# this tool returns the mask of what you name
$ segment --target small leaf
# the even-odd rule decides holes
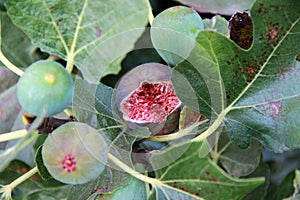
[[[228,21],[224,18],[218,15],[217,15],[209,19],[204,19],[203,21],[204,25],[204,29],[207,30],[213,30],[225,35],[226,37],[228,33]]]
[[[38,169],[38,172],[40,176],[41,176],[43,180],[48,180],[52,178],[52,177],[45,166],[43,162],[42,153],[42,146],[40,146],[36,151],[36,153],[34,161]]]
[[[248,148],[244,149],[241,149],[234,145],[235,144],[230,144],[226,149],[220,156],[219,160],[229,175],[236,177],[246,176],[250,174],[256,169],[260,162],[260,159],[262,151],[262,146],[258,141],[254,140],[252,140]]]
[[[289,197],[284,199],[285,200],[298,200],[300,197],[300,172],[299,170],[295,170],[294,185],[294,191],[293,195]]]
[[[126,199],[135,200],[146,200],[147,198],[145,186],[145,183],[135,178],[131,178],[131,180],[128,185],[110,194],[105,194],[99,195],[100,199],[111,200],[117,200],[124,199],[125,195],[126,197]]]
[[[255,0],[231,0],[227,1],[219,0],[212,1],[208,0],[175,0],[185,5],[187,5],[202,13],[216,13],[226,15],[231,15],[235,12],[237,11],[241,11],[249,9],[254,1]]]
[[[86,79],[92,82],[98,82],[100,78],[108,74],[118,73],[120,69],[120,62],[133,47],[134,43],[142,33],[147,22],[148,10],[148,5],[146,0],[121,1],[117,0],[88,0],[71,2],[58,0],[54,1],[40,1],[33,3],[29,0],[23,1],[6,0],[6,4],[7,12],[14,23],[19,27],[31,38],[32,42],[43,50],[51,54],[54,54],[68,61],[69,65],[75,64],[81,71]]]
[[[219,167],[215,163],[211,161],[208,155],[201,158],[199,156],[199,152],[204,142],[185,142],[183,143],[169,148],[151,157],[151,162],[156,172],[156,178],[160,180],[160,183],[153,185],[151,197],[150,199],[154,199],[155,195],[159,199],[199,199],[203,198],[208,199],[240,199],[256,187],[264,182],[264,178],[240,179],[236,179],[229,176]],[[170,162],[175,156],[180,157],[174,162]],[[181,151],[185,149],[187,151]],[[161,166],[166,166],[162,168]]]

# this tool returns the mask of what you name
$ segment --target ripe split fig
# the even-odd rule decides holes
[[[25,111],[31,114],[38,116],[45,112],[45,117],[51,116],[61,112],[67,107],[71,104],[73,92],[73,80],[71,76],[60,63],[48,60],[44,60],[42,61],[38,61],[32,64],[28,67],[23,75],[19,80],[17,84],[17,97],[20,104]]]
[[[147,126],[152,134],[166,134],[174,130],[178,124],[178,119],[181,102],[177,96],[171,82],[171,77],[172,71],[170,67],[157,63],[147,63],[136,67],[125,75],[122,78],[118,85],[116,92],[116,99],[119,109],[123,114],[124,120],[128,122],[129,127],[142,126]]]

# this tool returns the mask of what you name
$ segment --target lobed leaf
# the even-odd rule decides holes
[[[186,78],[197,95],[199,110],[204,110],[208,117],[218,119],[217,123],[225,122],[226,127],[233,142],[240,147],[247,147],[252,137],[256,138],[268,149],[276,152],[280,152],[300,147],[298,141],[300,134],[299,127],[300,121],[296,115],[299,111],[299,105],[300,89],[297,85],[300,77],[299,64],[295,59],[300,52],[299,32],[300,28],[300,2],[296,0],[267,2],[258,0],[250,10],[254,25],[254,41],[252,47],[248,50],[243,50],[227,38],[217,32],[203,31],[198,35],[197,44],[186,61],[178,65],[175,70],[181,73]],[[174,77],[174,87],[180,89],[180,82]],[[188,98],[180,91],[183,103]]]
[[[86,79],[92,82],[96,82],[102,77],[108,74],[115,74],[119,72],[120,68],[120,63],[127,53],[132,49],[135,42],[142,33],[147,22],[148,10],[148,5],[146,0],[121,1],[117,0],[102,0],[66,1],[62,0],[48,1],[37,1],[33,2],[29,0],[21,1],[7,0],[6,3],[7,12],[12,21],[28,35],[34,44],[46,52],[57,55],[62,58],[68,61],[69,67],[75,64],[81,71]]]

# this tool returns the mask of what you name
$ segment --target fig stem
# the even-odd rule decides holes
[[[71,58],[69,59],[68,59],[66,67],[66,69],[70,74],[72,71],[74,66],[73,59],[75,58]]]
[[[11,194],[12,190],[20,184],[22,183],[38,172],[38,168],[36,167],[33,168],[29,171],[24,174],[18,178],[14,180],[14,181],[7,185],[2,186],[2,189],[0,191],[2,191],[3,192],[5,196],[11,196]]]
[[[108,155],[108,159],[111,161],[123,170],[132,176],[142,181],[150,184],[154,186],[156,186],[163,185],[163,184],[160,180],[149,177],[142,174],[136,171],[130,167],[128,166],[116,157],[110,153]]]
[[[147,1],[148,5],[148,10],[149,8],[148,17],[149,23],[152,27],[152,24],[154,20],[154,16],[152,12],[152,7],[150,3],[150,0]]]
[[[160,135],[152,136],[148,138],[147,139],[147,140],[152,141],[160,142],[164,142],[173,140],[178,139],[185,136],[190,135],[192,130],[205,123],[209,121],[208,119],[201,121],[179,131],[171,134],[164,135]]]
[[[22,76],[24,72],[17,67],[8,60],[4,55],[0,49],[0,60],[6,67],[19,76]]]
[[[226,109],[224,110],[219,114],[217,118],[213,123],[208,129],[198,136],[196,138],[192,139],[193,143],[195,141],[202,141],[212,134],[222,125],[223,121],[224,120],[226,115],[230,110]]]
[[[11,140],[20,138],[24,137],[27,133],[27,130],[26,129],[22,129],[22,130],[15,131],[7,133],[4,133],[0,135],[0,142],[3,142]]]

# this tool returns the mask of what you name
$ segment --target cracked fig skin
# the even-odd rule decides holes
[[[41,60],[43,61],[38,61],[32,64],[27,68],[25,72],[20,78],[17,84],[17,97],[20,104],[25,111],[31,114],[38,116],[45,112],[45,117],[57,114],[63,111],[67,107],[71,104],[73,92],[73,81],[71,76],[64,68],[61,64],[53,61],[47,60]]]
[[[157,63],[147,63],[136,67],[125,75],[122,78],[118,85],[116,93],[116,100],[120,111],[122,112],[124,120],[126,120],[130,128],[134,128],[140,126],[144,126],[148,127],[152,134],[166,134],[174,130],[177,126],[181,102],[177,96],[171,82],[171,77],[172,71],[170,67]]]

